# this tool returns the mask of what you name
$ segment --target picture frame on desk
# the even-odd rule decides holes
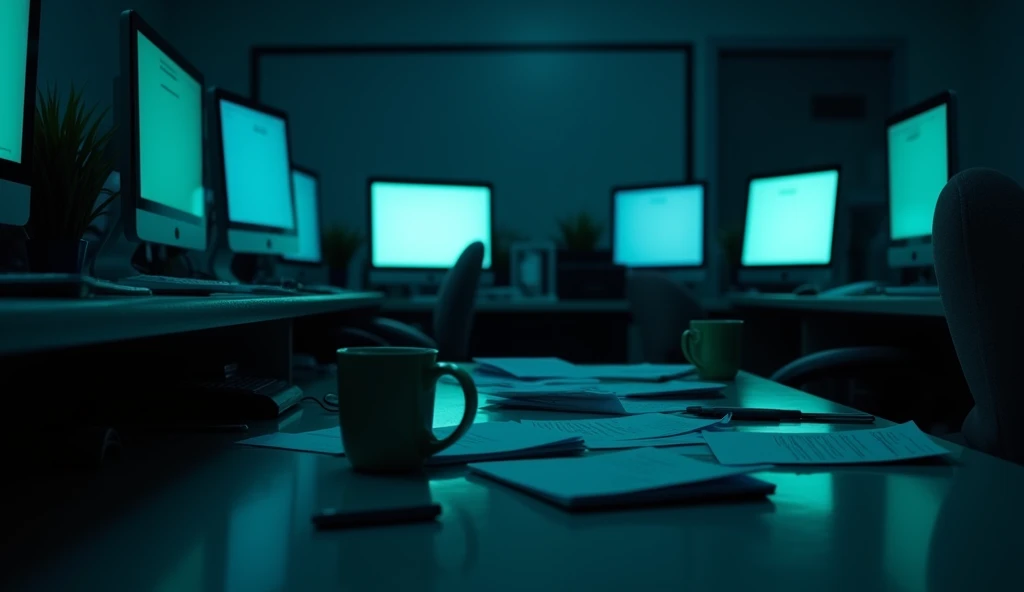
[[[557,299],[556,280],[557,247],[554,241],[525,241],[512,243],[509,250],[510,274],[510,285],[525,299],[536,299],[553,300]]]

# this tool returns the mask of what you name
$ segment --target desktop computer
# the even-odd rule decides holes
[[[0,3],[0,224],[24,226],[29,219],[31,190],[31,167],[34,125],[40,21],[40,0],[6,0]]]
[[[834,230],[838,199],[840,171],[839,166],[825,166],[791,172],[752,176],[749,181],[738,282],[744,286],[771,287],[786,289],[802,285],[822,286],[830,280],[834,245]]]
[[[291,170],[292,181],[296,210],[296,222],[298,235],[298,250],[292,253],[281,256],[281,261],[301,269],[324,270],[324,262],[321,241],[322,212],[321,208],[319,175],[315,171],[293,164]],[[327,294],[346,292],[342,288],[318,283],[306,282],[301,271],[295,282],[296,288],[304,292]],[[290,280],[285,280],[283,284],[291,284]]]
[[[611,200],[611,220],[612,254],[614,264],[631,269],[667,269],[678,270],[684,274],[684,281],[695,282],[703,280],[705,275],[706,231],[706,185],[702,182],[657,184],[613,188]]]
[[[206,154],[204,140],[204,82],[202,74],[136,12],[129,9],[121,14],[121,69],[117,81],[117,117],[120,142],[121,225],[128,240],[146,242],[152,254],[169,247],[190,251],[206,252],[208,235]],[[149,289],[156,293],[201,295],[215,292],[286,295],[295,293],[282,288],[246,286],[233,282],[187,277],[170,277],[159,275],[135,275],[118,279],[119,284]]]
[[[934,211],[940,193],[948,181],[958,170],[958,149],[956,133],[956,95],[951,91],[946,91],[892,116],[886,122],[887,201],[889,218],[889,239],[888,260],[890,268],[904,270],[909,285],[885,288],[885,292],[894,293],[923,289],[930,295],[938,295],[937,286],[929,280],[933,259],[931,240]]]
[[[236,254],[271,255],[291,255],[299,252],[296,208],[292,182],[290,142],[287,113],[223,89],[214,88],[209,91],[210,103],[210,137],[214,147],[212,159],[217,192],[216,209],[219,242]]]
[[[493,227],[493,190],[489,183],[479,182],[405,180],[376,178],[368,181],[368,197],[370,262],[369,284],[375,285],[409,286],[417,288],[438,286],[443,276],[455,263],[467,246],[479,240],[485,248],[482,283],[492,263]]]

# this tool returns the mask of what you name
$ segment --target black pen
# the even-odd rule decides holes
[[[875,419],[873,415],[862,413],[805,413],[798,410],[733,407],[711,407],[696,406],[687,408],[686,413],[700,417],[715,418],[721,418],[731,414],[733,420],[764,421],[781,421],[835,423],[873,423]]]
[[[441,514],[441,507],[438,503],[430,505],[391,508],[345,511],[333,509],[325,509],[312,517],[313,524],[319,529],[339,529],[401,524],[431,521]]]

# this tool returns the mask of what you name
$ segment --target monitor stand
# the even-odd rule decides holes
[[[238,283],[239,281],[232,270],[232,262],[234,255],[229,249],[214,246],[213,253],[210,260],[210,265],[213,276],[218,280]]]
[[[98,278],[113,281],[140,274],[132,264],[132,259],[139,245],[129,240],[124,235],[120,206],[120,198],[116,198],[108,207],[111,213],[107,214],[107,226],[91,265],[91,274]]]
[[[31,186],[0,179],[0,223],[15,226],[24,226],[28,221],[30,213]]]

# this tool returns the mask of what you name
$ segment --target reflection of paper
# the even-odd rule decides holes
[[[277,433],[254,437],[238,442],[245,445],[299,451],[338,455],[343,454],[339,428],[329,428],[334,431],[333,435],[324,434],[330,430],[320,430],[316,432],[298,433]]]
[[[948,454],[948,450],[938,445],[919,429],[913,421],[881,429],[851,430],[830,433],[704,432],[705,440],[721,464],[738,465],[765,463],[782,464],[843,464],[876,463],[915,459]]]
[[[616,440],[638,440],[678,435],[698,430],[719,422],[719,420],[697,419],[661,414],[643,414],[639,415],[611,418],[546,421],[520,420],[521,424],[538,429],[572,434],[583,436],[588,442],[592,439],[599,441]]]
[[[586,447],[591,450],[603,450],[648,447],[661,447],[682,446],[701,445],[706,444],[700,432],[656,438],[629,440],[604,440],[588,437],[585,441]]]

